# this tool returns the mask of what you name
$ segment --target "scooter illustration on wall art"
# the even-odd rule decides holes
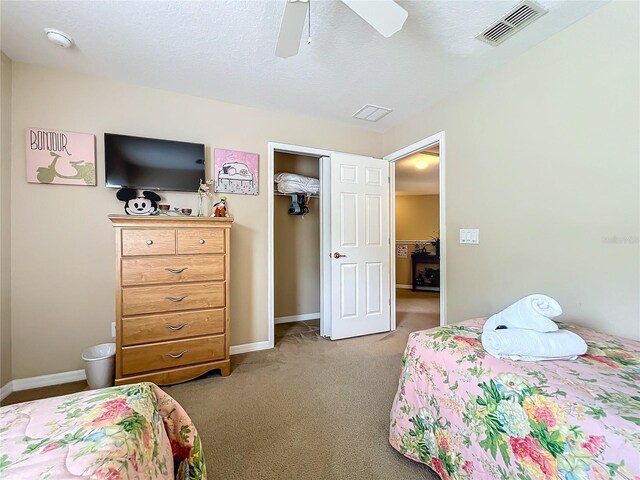
[[[39,167],[37,170],[37,180],[41,183],[52,183],[55,178],[70,179],[81,179],[88,185],[95,185],[95,164],[91,163],[86,163],[82,160],[78,161],[70,161],[69,163],[76,171],[76,175],[64,175],[59,173],[56,169],[56,164],[61,156],[54,152],[50,152],[51,156],[54,157],[51,163],[45,167]]]

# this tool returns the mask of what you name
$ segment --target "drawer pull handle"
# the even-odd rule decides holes
[[[180,297],[169,297],[171,296],[164,297],[168,300],[172,302],[179,302],[185,299],[189,295],[184,295]]]
[[[177,269],[169,268],[165,268],[165,270],[171,273],[178,274],[188,269],[188,267],[182,267],[184,268]]]
[[[153,240],[147,240],[146,243],[147,245],[151,245],[153,244]]]
[[[187,326],[187,323],[183,323],[179,325],[174,325],[168,324],[164,326],[169,329],[175,331],[179,330]]]
[[[199,242],[200,244],[204,244],[205,242],[205,240],[204,239],[200,239]]]
[[[186,352],[187,354],[187,350],[185,350],[178,354],[166,353],[165,356],[176,359],[182,357]]]

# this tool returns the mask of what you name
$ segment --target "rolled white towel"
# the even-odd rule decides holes
[[[562,310],[558,302],[552,298],[545,295],[535,294],[526,297],[511,305],[500,312],[490,317],[486,322],[483,328],[484,331],[490,331],[501,325],[505,326],[510,329],[514,328],[535,330],[539,332],[550,332],[558,330],[557,324],[550,320],[562,314]]]
[[[559,330],[555,332],[538,332],[533,330],[517,329],[504,329],[483,332],[481,341],[484,348],[488,353],[497,358],[504,358],[533,361],[538,360],[557,360],[574,359],[579,355],[586,354],[587,346],[584,340],[576,334],[568,330]]]

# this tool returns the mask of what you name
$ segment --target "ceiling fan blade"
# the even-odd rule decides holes
[[[398,4],[392,0],[341,0],[344,3],[382,35],[385,37],[389,37],[402,29],[404,23],[408,17],[408,12]]]
[[[275,53],[279,57],[285,58],[297,55],[299,48],[308,8],[308,1],[300,0],[287,0],[282,20]]]

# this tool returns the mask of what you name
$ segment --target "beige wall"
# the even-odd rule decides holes
[[[87,345],[110,340],[110,324],[114,317],[114,237],[107,214],[122,211],[122,204],[115,199],[115,190],[104,188],[103,132],[112,132],[206,143],[208,160],[212,149],[218,147],[260,153],[260,196],[229,195],[229,207],[236,220],[232,230],[231,345],[267,341],[267,182],[273,180],[266,178],[267,142],[273,141],[377,156],[381,154],[381,135],[308,117],[246,107],[35,66],[13,63],[13,152],[12,193],[14,205],[20,205],[20,213],[12,218],[13,262],[13,377],[21,378],[82,368],[80,352]],[[98,187],[89,187],[27,184],[25,180],[25,127],[37,127],[97,134]],[[165,197],[171,204],[196,208],[196,194],[174,193]]]
[[[292,199],[288,196],[275,196],[274,231],[275,253],[274,266],[275,294],[275,318],[295,315],[320,313],[320,233],[319,200],[313,197],[309,204],[310,213],[304,217],[288,215],[288,209]],[[319,179],[319,158],[314,158],[277,152],[275,160],[275,172],[290,172]]]
[[[12,380],[11,343],[11,237],[11,116],[12,78],[12,67],[11,60],[0,52],[1,59],[0,74],[0,174],[0,387]]]
[[[396,217],[395,221],[396,231],[396,240],[430,240],[438,235],[439,227],[439,195],[397,195],[395,199],[396,205]],[[396,257],[396,284],[407,285],[412,284],[411,271],[411,253],[414,249],[415,245],[408,245],[408,257],[402,258]]]
[[[532,292],[546,293],[556,298],[566,311],[562,318],[622,336],[640,338],[640,248],[638,244],[640,210],[639,37],[640,4],[636,2],[612,2],[478,81],[470,87],[384,135],[386,154],[443,130],[446,134],[447,318],[450,323],[491,313]],[[458,228],[480,228],[480,246],[458,244]]]

